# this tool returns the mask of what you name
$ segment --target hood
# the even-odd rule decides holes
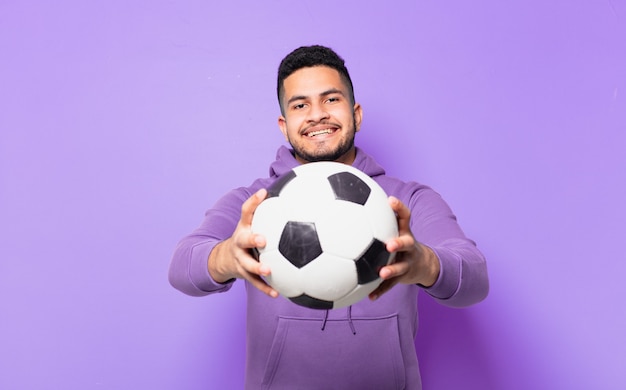
[[[276,159],[270,166],[270,177],[277,177],[282,175],[299,165],[293,154],[293,150],[283,145],[278,150],[276,154]],[[370,156],[358,147],[356,149],[356,158],[352,165],[354,167],[362,171],[372,178],[385,174],[385,170]]]

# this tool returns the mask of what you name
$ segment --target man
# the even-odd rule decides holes
[[[297,49],[284,58],[279,67],[277,91],[281,114],[277,122],[291,149],[281,145],[270,168],[270,177],[257,180],[248,187],[230,191],[207,212],[201,226],[178,244],[171,264],[169,277],[172,285],[187,294],[197,296],[227,291],[237,278],[246,280],[247,304],[247,330],[246,389],[421,389],[421,383],[414,342],[417,329],[417,293],[421,288],[444,305],[459,307],[470,305],[483,300],[489,291],[485,260],[472,241],[465,237],[449,207],[432,189],[414,182],[405,182],[386,176],[384,170],[368,155],[354,145],[355,134],[359,131],[363,108],[355,101],[351,79],[342,59],[330,49],[322,46],[310,46]],[[398,218],[399,237],[386,243],[387,250],[396,253],[395,263],[382,268],[379,273],[384,282],[366,299],[346,308],[327,311],[305,308],[282,298],[262,279],[272,271],[251,257],[252,248],[265,246],[264,237],[251,233],[250,226],[254,211],[266,196],[266,188],[280,176],[298,165],[316,161],[336,161],[352,165],[368,174],[390,195],[389,201]]]

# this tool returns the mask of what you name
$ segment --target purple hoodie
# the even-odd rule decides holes
[[[417,301],[419,285],[398,285],[374,302],[365,299],[347,308],[324,311],[299,306],[282,297],[271,299],[246,282],[247,302],[247,328],[246,389],[422,389],[414,341],[418,326]],[[426,186],[389,177],[373,158],[358,148],[353,165],[373,178],[388,194],[398,198],[412,210],[411,229],[417,240],[433,249],[441,263],[440,276],[433,286],[424,290],[442,304],[454,307],[468,306],[484,299],[488,292],[488,278],[485,260],[472,241],[466,238],[449,207],[436,192]],[[229,290],[233,283],[222,284],[215,282],[208,273],[207,259],[214,246],[231,235],[239,220],[242,203],[260,188],[266,188],[280,176],[298,165],[290,149],[283,146],[278,149],[276,160],[270,165],[270,177],[256,180],[251,186],[233,190],[220,199],[206,214],[202,225],[178,244],[171,263],[169,277],[171,285],[188,295],[201,296]]]

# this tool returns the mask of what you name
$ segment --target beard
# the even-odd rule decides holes
[[[303,160],[310,162],[331,161],[335,161],[339,159],[354,148],[356,122],[354,119],[352,129],[347,129],[350,135],[334,148],[330,148],[325,145],[320,145],[315,151],[308,151],[298,145],[290,140],[289,142],[294,152],[295,156]]]

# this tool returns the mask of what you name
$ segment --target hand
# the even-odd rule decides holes
[[[440,269],[440,264],[438,259],[434,252],[429,248],[417,242],[410,229],[409,225],[411,214],[409,208],[398,199],[394,197],[389,197],[389,203],[397,216],[398,224],[398,237],[387,242],[386,249],[390,252],[395,253],[395,260],[393,264],[381,268],[379,275],[383,280],[379,287],[369,295],[370,299],[375,300],[398,283],[409,284],[420,284],[427,287],[432,286],[436,281],[439,275]]]
[[[278,297],[278,292],[269,286],[261,277],[270,275],[269,267],[258,262],[251,254],[252,248],[264,247],[266,242],[264,237],[251,231],[251,226],[253,215],[257,207],[266,197],[268,192],[263,188],[254,194],[243,203],[240,220],[232,236],[215,246],[208,259],[208,267],[211,277],[216,281],[222,283],[234,278],[244,279],[249,281],[255,287],[271,297]]]

